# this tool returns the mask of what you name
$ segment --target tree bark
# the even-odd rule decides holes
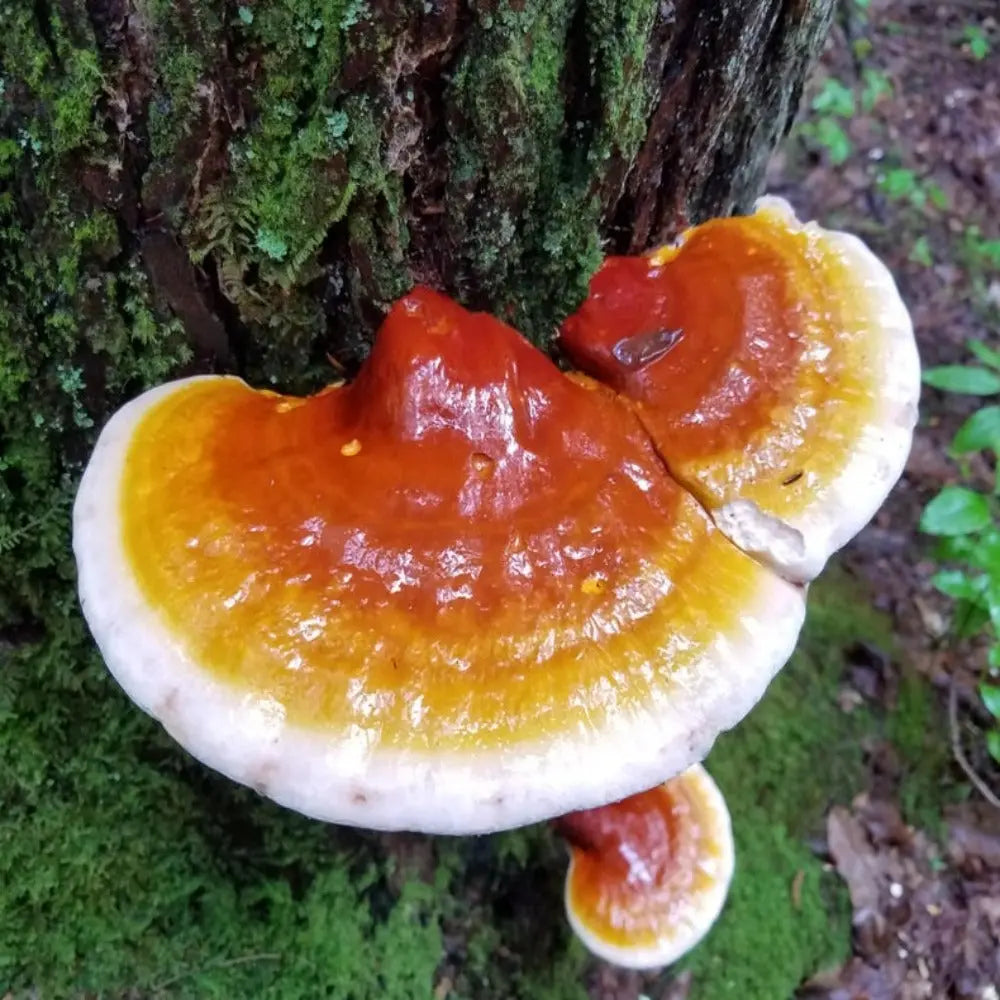
[[[790,122],[806,70],[826,31],[833,0],[248,0],[244,3],[199,0],[8,0],[14,23],[5,29],[0,124],[13,145],[4,161],[13,215],[50,256],[63,254],[69,222],[100,228],[105,234],[73,256],[77,271],[140,269],[152,314],[179,319],[199,363],[289,384],[327,355],[349,367],[363,352],[388,304],[416,281],[442,288],[474,307],[493,310],[541,342],[580,298],[602,252],[639,250],[672,237],[684,224],[744,206],[758,191],[768,155]],[[93,300],[83,288],[73,306],[103,326],[122,302]],[[115,359],[89,358],[100,369]]]

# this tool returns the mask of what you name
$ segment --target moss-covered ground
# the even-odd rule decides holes
[[[43,637],[7,646],[0,690],[0,886],[0,986],[26,998],[33,986],[42,998],[143,996],[171,998],[308,997],[395,1000],[443,995],[473,1000],[584,998],[589,960],[568,932],[561,912],[562,848],[545,825],[482,839],[395,837],[329,827],[291,814],[205,770],[174,745],[118,691],[87,641],[67,580],[49,595],[64,620]],[[843,890],[810,849],[830,801],[845,801],[865,784],[864,738],[887,728],[913,760],[908,802],[926,799],[940,776],[926,766],[918,736],[929,708],[916,687],[885,720],[863,708],[846,715],[836,703],[845,646],[859,639],[888,647],[887,623],[867,609],[846,577],[834,575],[813,588],[809,621],[799,651],[750,718],[720,741],[707,763],[728,796],[737,838],[738,872],[726,911],[713,932],[685,963],[694,972],[693,1000],[775,1000],[789,996],[802,977],[843,956],[849,947],[849,912]]]

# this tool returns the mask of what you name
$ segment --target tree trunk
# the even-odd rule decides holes
[[[675,0],[248,0],[244,3],[185,0],[9,0],[5,5],[2,124],[9,139],[0,166],[10,183],[7,210],[37,251],[63,260],[69,243],[74,274],[133,272],[138,297],[153,316],[178,318],[199,362],[293,384],[326,355],[350,365],[363,351],[387,305],[415,282],[426,282],[501,315],[540,341],[580,298],[603,250],[639,250],[674,235],[685,223],[743,206],[758,191],[768,154],[789,123],[807,66],[827,28],[833,0]],[[75,343],[91,369],[116,364],[98,332],[109,323],[133,332],[135,318],[99,279],[76,287],[71,311],[94,324]],[[34,294],[65,294],[40,283]]]

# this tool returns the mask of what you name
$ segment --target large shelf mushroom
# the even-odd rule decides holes
[[[910,319],[886,267],[854,236],[799,223],[789,205],[779,198],[764,198],[752,216],[714,220],[688,230],[675,246],[661,248],[641,257],[609,257],[592,280],[589,298],[563,325],[561,342],[574,362],[630,399],[671,471],[703,503],[730,538],[792,579],[806,581],[816,576],[828,558],[870,521],[901,473],[910,448],[919,394],[919,363]]]
[[[119,410],[103,430],[84,474],[73,511],[82,610],[111,671],[131,698],[200,760],[291,808],[333,822],[440,833],[482,833],[600,807],[655,788],[704,757],[717,735],[743,718],[791,653],[804,617],[803,581],[871,514],[900,469],[909,440],[918,387],[912,332],[888,274],[852,239],[799,226],[771,202],[752,218],[689,232],[680,248],[608,262],[595,278],[590,298],[564,329],[564,344],[577,363],[609,384],[561,370],[510,327],[418,288],[392,308],[356,381],[301,399],[255,390],[233,377],[194,377],[152,389]]]

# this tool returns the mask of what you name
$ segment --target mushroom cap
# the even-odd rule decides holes
[[[657,787],[610,805],[565,817],[558,825],[570,843],[571,858],[565,886],[565,907],[573,930],[591,952],[610,963],[634,969],[658,968],[673,963],[702,939],[722,910],[734,870],[735,854],[729,814],[721,791],[702,766],[696,764],[682,774]]]
[[[561,342],[574,362],[630,399],[671,471],[712,514],[718,526],[743,549],[763,559],[792,580],[805,581],[817,576],[827,559],[870,520],[902,472],[910,448],[920,388],[919,363],[911,322],[888,269],[854,236],[800,223],[784,200],[765,197],[752,216],[714,220],[688,230],[676,244],[640,257],[609,257],[592,280],[589,298],[562,327]]]
[[[678,773],[706,753],[717,734],[743,718],[792,651],[804,616],[803,593],[734,547],[666,471],[633,413],[610,393],[583,376],[565,374],[514,331],[488,316],[467,312],[436,293],[420,288],[393,307],[357,380],[302,399],[253,390],[237,378],[213,376],[183,380],[151,390],[122,408],[104,428],[81,483],[73,516],[82,607],[111,672],[130,696],[200,760],[289,807],[324,820],[377,828],[463,834],[512,827],[617,799]]]

